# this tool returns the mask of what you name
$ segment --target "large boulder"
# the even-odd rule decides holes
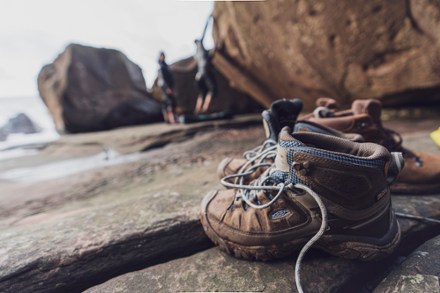
[[[0,141],[5,141],[7,138],[8,134],[6,133],[5,132],[1,127],[0,129]]]
[[[267,107],[272,100],[282,97],[302,97],[305,101],[306,109],[310,109],[318,96],[329,96],[337,98],[340,104],[347,104],[357,98],[379,98],[387,105],[407,105],[440,101],[440,2],[428,0],[370,1],[341,1],[335,0],[306,1],[271,0],[260,2],[216,2],[213,14],[215,21],[213,34],[218,52],[217,57],[218,69],[232,79],[238,88],[252,96]]]
[[[53,117],[58,132],[69,132],[73,133],[104,130],[116,127],[162,121],[160,104],[150,97],[146,89],[145,81],[140,67],[128,59],[123,53],[112,49],[96,48],[74,44],[71,44],[50,64],[43,67],[38,76],[38,86],[40,94]]]
[[[184,114],[189,114],[193,112],[195,107],[198,91],[195,79],[197,71],[197,65],[196,60],[192,57],[181,60],[170,65],[170,69],[173,77],[174,83],[173,89],[176,97],[177,111]],[[237,114],[255,112],[261,110],[261,106],[247,94],[235,89],[231,85],[234,81],[230,81],[214,67],[214,77],[217,84],[217,96],[213,99],[209,109],[210,112],[215,112],[224,111]],[[162,101],[162,90],[158,87],[156,79],[152,89],[152,94],[158,101]]]
[[[41,127],[40,127],[33,122],[26,114],[22,113],[19,113],[13,117],[11,117],[8,121],[2,128],[8,133],[17,133],[30,134],[37,133],[41,131]]]
[[[7,136],[10,134],[20,133],[25,134],[31,134],[40,132],[41,128],[32,121],[25,113],[19,113],[15,116],[10,118],[0,129],[0,141],[6,140]]]

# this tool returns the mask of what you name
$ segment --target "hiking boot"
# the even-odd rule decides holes
[[[247,177],[247,180],[252,180],[256,178],[273,163],[274,156],[270,155],[268,157],[267,153],[274,153],[271,151],[275,150],[279,132],[285,126],[293,127],[297,118],[303,107],[303,102],[299,99],[293,99],[291,100],[283,99],[275,100],[269,109],[262,112],[262,120],[266,136],[266,140],[260,145],[251,150],[245,152],[242,158],[226,158],[221,161],[217,169],[217,173],[220,179],[239,172],[239,170],[248,170],[257,164],[260,166],[252,169],[256,171]]]
[[[338,107],[336,100],[333,99],[328,97],[321,97],[316,100],[316,108],[323,107],[327,108],[331,110],[336,110]]]
[[[249,173],[246,177],[240,176],[247,183],[257,178],[269,167],[273,164],[276,153],[276,144],[281,128],[287,126],[297,131],[309,131],[341,137],[354,141],[363,142],[363,137],[357,134],[346,134],[336,130],[308,121],[300,121],[296,122],[298,116],[302,109],[302,101],[298,99],[289,100],[283,99],[274,102],[270,109],[262,112],[262,118],[267,140],[261,145],[251,150],[244,153],[243,158],[226,158],[221,161],[217,169],[217,173],[220,179],[224,179],[229,182],[233,182],[234,178],[224,178],[237,174]]]
[[[405,159],[405,167],[402,171],[399,177],[390,187],[392,193],[405,194],[427,194],[440,193],[440,156],[429,153],[409,150],[402,146],[402,138],[398,133],[392,130],[384,128],[381,121],[381,113],[382,107],[380,101],[376,100],[357,100],[353,102],[351,109],[337,112],[333,111],[315,111],[313,117],[309,116],[307,120],[344,132],[357,133],[363,136],[365,141],[377,143],[386,147],[389,151],[398,152],[402,152]]]
[[[268,260],[285,256],[304,246],[302,254],[317,240],[316,247],[337,256],[352,259],[371,260],[378,259],[390,254],[399,243],[400,230],[391,207],[390,194],[387,179],[388,170],[398,168],[403,164],[403,158],[397,154],[392,155],[383,147],[378,144],[353,142],[342,138],[310,132],[299,132],[291,134],[291,130],[287,126],[280,133],[275,164],[261,174],[259,178],[248,185],[238,184],[235,189],[211,192],[203,199],[201,207],[201,222],[208,237],[222,249],[239,258],[263,260]]]

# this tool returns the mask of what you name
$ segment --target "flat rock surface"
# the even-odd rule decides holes
[[[87,292],[137,292],[214,291],[289,292],[296,291],[294,277],[295,254],[285,260],[267,263],[238,260],[227,255],[215,247],[188,257],[153,266],[143,270],[122,275],[92,288]],[[399,219],[403,234],[401,246],[393,256],[378,263],[366,263],[341,259],[313,250],[309,254],[304,263],[302,281],[307,292],[361,292],[371,292],[371,284],[378,275],[387,273],[387,268],[392,265],[393,261],[397,256],[407,254],[424,241],[438,234],[440,230],[438,226],[412,220]],[[416,196],[393,196],[393,206],[399,212],[422,216],[440,217],[440,203],[437,196]],[[413,130],[406,128],[411,133],[404,136],[405,146],[432,152],[439,152],[437,147],[428,137],[426,130],[432,127],[424,123],[413,123]],[[389,124],[398,125],[394,122]]]
[[[114,291],[141,292],[188,290],[218,290],[275,291],[279,288],[289,290],[294,287],[293,270],[295,255],[283,261],[268,263],[238,261],[219,252],[217,248],[206,250],[212,246],[204,234],[197,215],[201,199],[209,190],[220,187],[216,173],[217,164],[225,156],[239,157],[243,151],[254,147],[263,140],[263,128],[255,125],[255,117],[245,117],[231,121],[167,127],[160,125],[120,129],[96,134],[70,135],[47,147],[37,155],[2,162],[0,170],[0,279],[0,292],[52,292],[81,291],[98,284],[93,290],[110,292]],[[340,259],[313,250],[306,259],[303,278],[306,289],[313,292],[346,292],[365,285],[374,275],[387,271],[393,261],[387,260],[379,266]],[[438,227],[414,220],[402,220],[403,242],[398,254],[406,255],[425,241],[439,233]],[[398,211],[419,215],[440,217],[440,203],[437,196],[394,196],[394,205]],[[429,139],[428,132],[419,130],[404,137],[406,146],[437,152],[437,146]]]
[[[259,127],[225,130],[212,128],[209,132],[193,133],[190,140],[171,143],[164,147],[135,155],[137,160],[101,166],[60,178],[27,182],[30,174],[39,173],[39,169],[35,170],[20,181],[7,181],[2,183],[0,219],[0,240],[2,244],[0,251],[0,291],[15,292],[81,290],[98,281],[128,270],[169,258],[186,255],[210,246],[199,224],[197,213],[201,198],[210,189],[217,185],[216,169],[220,159],[228,155],[238,156],[245,150],[255,146],[263,136],[263,130]],[[70,144],[63,143],[61,147],[65,150],[88,145],[83,135],[68,137]],[[56,163],[62,162],[55,154]],[[84,164],[84,158],[77,163]]]
[[[236,259],[222,252],[218,248],[213,248],[194,255],[159,265],[140,271],[120,276],[102,285],[91,288],[87,292],[184,292],[204,291],[237,292],[293,292],[295,287],[294,276],[294,268],[295,258],[290,258],[285,261],[269,262],[271,263],[245,261]],[[303,268],[304,280],[310,281],[314,277],[313,281],[307,286],[308,292],[334,292],[351,277],[362,272],[368,264],[360,264],[325,255],[308,259]]]
[[[440,286],[439,282],[440,274],[440,235],[423,244],[413,252],[397,267],[389,274],[375,290],[374,293],[387,293],[410,292],[418,293],[429,292],[435,293],[440,292]]]
[[[189,170],[194,162],[213,161],[211,168],[215,171],[216,165],[221,158],[228,154],[238,156],[245,150],[255,146],[263,138],[263,130],[258,127],[251,131],[223,130],[228,128],[255,124],[260,119],[254,116],[244,116],[234,120],[171,126],[163,124],[139,127],[125,128],[104,132],[65,136],[36,155],[2,161],[0,168],[0,228],[3,220],[16,221],[26,216],[43,212],[55,206],[74,204],[67,209],[76,209],[77,200],[92,197],[107,190],[117,198],[121,198],[121,189],[126,189],[132,186],[142,186],[142,183],[132,182],[135,178],[147,180],[154,170],[159,170],[166,167],[182,173],[184,165]],[[213,182],[209,174],[203,181]],[[110,199],[110,195],[105,192],[104,197]],[[206,135],[196,135],[204,132]],[[151,151],[139,152],[146,149]],[[218,149],[216,145],[223,145]]]
[[[155,266],[136,272],[129,273],[113,279],[101,285],[91,288],[88,292],[136,292],[215,291],[288,292],[295,292],[294,269],[296,254],[285,260],[265,263],[261,262],[253,262],[235,259],[221,252],[217,247],[194,255]],[[376,263],[368,263],[337,258],[315,250],[310,252],[304,262],[302,274],[302,282],[306,292],[358,292],[371,279],[388,265],[392,258]],[[429,239],[433,233],[439,233],[440,229],[420,222],[399,219],[401,225],[403,237],[401,245],[395,255],[404,253],[420,243],[422,239]],[[401,212],[407,207],[410,199],[412,213],[428,216],[440,217],[440,203],[435,196],[411,197],[398,196],[393,198],[396,210]]]

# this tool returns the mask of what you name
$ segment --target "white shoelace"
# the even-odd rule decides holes
[[[221,179],[221,184],[227,187],[237,189],[236,197],[241,197],[247,205],[257,209],[263,209],[273,204],[281,195],[286,189],[293,189],[302,190],[309,194],[316,202],[320,209],[322,219],[320,228],[316,233],[301,249],[296,261],[295,268],[295,282],[298,293],[304,293],[301,283],[301,268],[303,259],[308,250],[320,239],[325,232],[328,226],[327,217],[327,210],[319,195],[307,186],[302,184],[289,184],[281,183],[270,186],[264,184],[269,181],[274,170],[273,164],[263,162],[265,158],[276,155],[276,145],[263,150],[260,150],[254,154],[250,160],[243,166],[237,174],[229,175]],[[249,197],[254,191],[277,191],[277,193],[267,204],[256,204],[250,201]],[[270,167],[264,171],[256,181],[251,184],[244,184],[244,178],[254,172],[258,169],[258,168],[268,166]],[[229,179],[235,179],[235,183],[230,183]],[[255,160],[258,162],[254,164]]]
[[[252,160],[261,153],[269,149],[271,149],[276,148],[277,142],[271,139],[267,139],[264,143],[258,146],[253,149],[246,151],[243,155],[248,161]]]
[[[397,212],[395,212],[395,214],[397,217],[409,219],[414,220],[422,221],[430,223],[440,224],[440,220],[439,219],[435,219],[433,218],[420,216],[403,213]]]
[[[237,174],[242,174],[251,171],[248,175],[250,175],[260,167],[269,166],[273,164],[264,162],[268,159],[274,159],[276,155],[277,142],[271,139],[268,139],[258,146],[253,149],[244,152],[243,156],[247,161],[240,169]],[[237,179],[242,176],[235,176]],[[241,182],[245,179],[243,176]]]
[[[316,202],[319,207],[321,215],[321,226],[314,236],[304,245],[300,251],[295,264],[295,282],[298,293],[304,293],[301,282],[301,274],[302,262],[306,253],[322,236],[325,232],[328,226],[327,215],[327,210],[319,195],[306,185],[300,184],[286,184],[282,182],[275,185],[265,185],[271,178],[271,174],[275,171],[273,163],[266,162],[266,159],[275,159],[277,143],[272,140],[268,140],[262,145],[244,153],[247,162],[241,167],[237,174],[229,175],[222,178],[220,182],[226,187],[237,189],[236,197],[241,197],[247,205],[256,209],[263,209],[273,204],[282,194],[287,189],[293,189],[302,190],[309,194]],[[255,191],[277,191],[277,193],[267,204],[255,204],[249,199],[250,195],[255,195]],[[440,220],[419,216],[395,212],[396,216],[398,217],[440,224]],[[257,171],[260,167],[268,167],[251,185],[244,182],[246,177]],[[228,181],[234,178],[233,183]]]

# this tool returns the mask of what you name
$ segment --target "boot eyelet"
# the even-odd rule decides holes
[[[361,122],[357,124],[357,128],[361,130],[362,129],[366,128],[368,125],[368,123],[364,121]]]
[[[307,161],[302,163],[294,162],[293,165],[293,169],[295,169],[300,175],[305,176],[308,174],[310,166],[310,163]]]

